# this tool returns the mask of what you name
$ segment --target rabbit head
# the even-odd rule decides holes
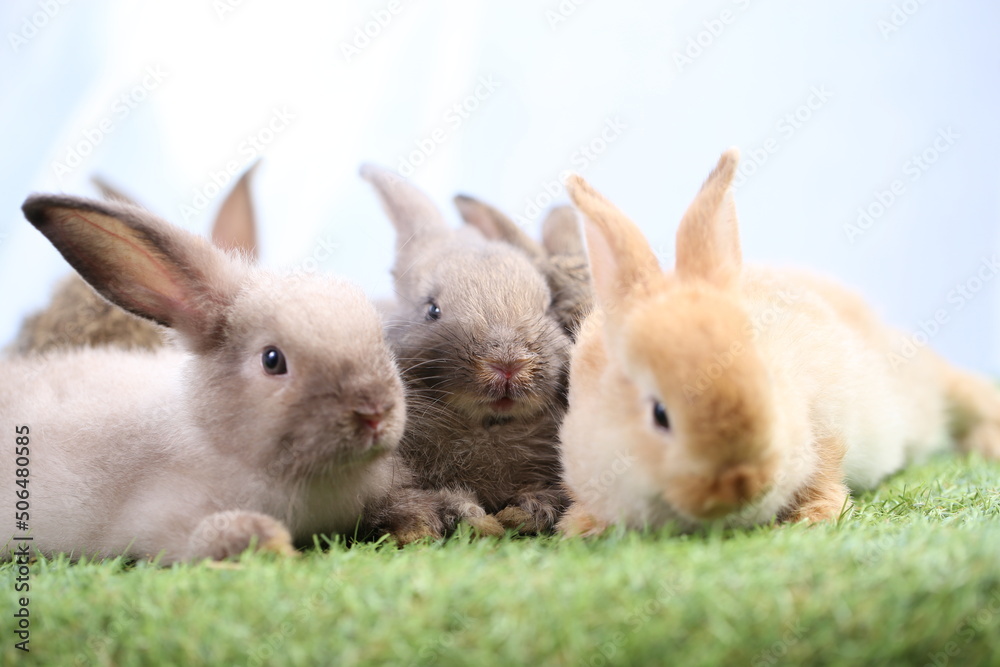
[[[582,233],[575,210],[570,206],[554,207],[545,218],[542,229],[543,240],[541,245],[530,237],[510,218],[492,206],[467,195],[459,195],[453,200],[463,219],[488,238],[508,243],[524,252],[546,279],[552,296],[551,311],[570,337],[574,338],[581,323],[593,307],[593,295]]]
[[[677,256],[675,270],[664,272],[639,228],[579,176],[571,176],[567,185],[573,200],[585,216],[587,240],[607,363],[621,391],[620,433],[668,505],[683,518],[694,521],[726,517],[762,500],[773,484],[781,454],[782,436],[768,369],[754,344],[754,328],[740,301],[741,254],[736,214],[730,188],[739,154],[734,149],[724,154],[682,219],[676,236]],[[714,379],[706,387],[702,381],[706,372]]]
[[[368,459],[396,448],[406,416],[401,382],[375,310],[358,287],[333,277],[278,276],[250,266],[247,258],[224,253],[206,240],[168,224],[140,208],[117,202],[102,203],[68,196],[35,195],[22,206],[26,217],[54,244],[80,275],[107,299],[133,313],[171,329],[178,343],[187,350],[182,371],[190,416],[213,438],[212,446],[256,462],[276,475],[303,477],[329,472],[334,466]]]
[[[411,386],[420,394],[450,407],[468,419],[490,422],[531,419],[563,408],[568,339],[550,309],[552,296],[546,281],[526,255],[508,244],[488,240],[472,227],[451,230],[435,205],[423,192],[391,171],[367,165],[360,172],[374,186],[397,232],[397,249],[393,272],[398,307],[389,319],[387,331]]]

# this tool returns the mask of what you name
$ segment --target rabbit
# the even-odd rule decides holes
[[[553,299],[552,310],[572,341],[576,338],[578,328],[593,306],[593,293],[581,229],[574,209],[569,206],[559,206],[552,209],[544,220],[542,231],[543,239],[541,245],[529,236],[512,220],[497,209],[470,196],[461,194],[454,197],[454,202],[465,222],[475,227],[488,238],[507,242],[524,251],[547,280]]]
[[[23,424],[30,429],[30,531],[33,546],[42,553],[161,559],[161,563],[231,557],[253,546],[284,554],[316,533],[392,533],[400,542],[443,535],[442,505],[435,495],[410,486],[411,475],[396,455],[406,416],[402,381],[373,306],[357,286],[332,276],[282,276],[251,266],[247,257],[227,253],[135,206],[66,196],[34,195],[23,204],[24,214],[106,300],[170,329],[176,343],[155,351],[84,348],[8,359],[11,377],[0,390],[0,412],[5,432]],[[0,475],[13,498],[15,457],[0,457]]]
[[[155,350],[165,342],[162,329],[150,321],[134,315],[108,302],[95,291],[77,274],[73,273],[58,283],[49,304],[42,310],[26,318],[11,345],[11,352],[21,355],[75,347],[112,345],[117,347]],[[250,192],[250,178],[256,163],[243,174],[222,204],[213,224],[212,239],[219,247],[238,250],[257,260],[256,224]],[[99,177],[92,179],[106,200],[136,205],[134,201]]]
[[[419,189],[390,170],[364,164],[359,173],[372,184],[397,232],[397,251],[393,271],[396,306],[385,322],[388,339],[399,359],[407,388],[408,420],[400,451],[424,489],[440,490],[448,508],[446,526],[463,519],[487,535],[515,528],[527,533],[551,530],[566,502],[561,486],[556,441],[558,424],[565,410],[565,384],[570,340],[551,310],[552,296],[546,281],[525,254],[509,244],[486,239],[473,227],[450,228],[433,202]]]
[[[614,523],[637,529],[668,524],[689,530],[709,522],[741,527],[773,521],[819,521],[835,519],[849,508],[849,489],[867,489],[905,465],[947,447],[950,439],[959,439],[959,447],[996,458],[1000,432],[998,390],[926,353],[897,365],[890,356],[900,336],[877,320],[861,299],[830,281],[801,272],[747,267],[742,262],[736,213],[731,188],[739,153],[733,148],[722,157],[682,219],[677,232],[675,270],[664,272],[637,226],[577,175],[567,179],[571,198],[583,214],[598,307],[584,323],[571,359],[568,411],[560,430],[561,458],[572,504],[558,525],[565,536],[600,534]]]

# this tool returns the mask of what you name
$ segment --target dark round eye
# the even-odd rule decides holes
[[[440,308],[434,301],[430,301],[427,308],[426,315],[426,319],[429,321],[434,321],[440,318],[442,313]]]
[[[670,429],[670,424],[667,412],[663,404],[658,401],[654,401],[653,410],[653,415],[655,423],[661,428],[668,430]]]
[[[284,354],[277,348],[273,346],[267,346],[262,353],[261,358],[263,367],[266,373],[272,375],[281,375],[287,373],[287,366]]]

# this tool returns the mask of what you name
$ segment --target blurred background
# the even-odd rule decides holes
[[[566,201],[560,175],[578,171],[642,226],[665,264],[672,262],[675,225],[723,149],[736,144],[744,155],[736,193],[747,261],[813,267],[859,289],[881,313],[910,337],[969,367],[1000,374],[999,223],[1000,5],[987,1],[853,0],[818,3],[767,3],[754,0],[663,2],[580,0],[501,3],[436,3],[388,0],[347,3],[186,0],[170,2],[7,0],[0,10],[0,125],[4,130],[0,190],[0,346],[9,342],[24,315],[44,305],[54,282],[70,270],[53,248],[19,214],[25,195],[37,191],[98,196],[89,178],[97,173],[161,216],[203,234],[231,184],[256,157],[264,158],[253,178],[265,265],[336,272],[358,281],[373,297],[388,295],[394,235],[369,187],[356,176],[359,162],[375,161],[404,173],[432,196],[458,225],[450,197],[461,191],[503,208],[533,233],[549,205]]]

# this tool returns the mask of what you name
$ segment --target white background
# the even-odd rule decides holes
[[[0,203],[0,345],[12,337],[22,316],[45,303],[52,285],[69,268],[20,214],[19,205],[33,190],[97,196],[88,178],[99,173],[164,217],[204,233],[222,197],[191,216],[196,192],[212,192],[212,174],[249,158],[248,135],[261,133],[278,108],[295,116],[265,147],[255,182],[265,265],[312,265],[354,278],[374,296],[388,294],[393,232],[356,167],[365,160],[396,168],[439,128],[438,140],[411,176],[458,222],[449,199],[458,191],[474,194],[534,223],[532,200],[546,205],[546,186],[568,169],[580,171],[644,228],[664,262],[670,262],[675,224],[723,149],[737,144],[747,161],[767,144],[773,151],[736,192],[748,261],[801,265],[835,275],[864,293],[885,317],[908,332],[940,310],[948,318],[930,344],[964,366],[1000,373],[998,283],[988,278],[969,302],[956,293],[998,249],[1000,170],[997,161],[1000,109],[1000,4],[990,1],[901,0],[648,2],[370,2],[348,3],[182,0],[166,3],[7,1],[0,12],[0,127],[3,131]],[[846,229],[898,179],[901,193],[852,243]],[[107,119],[111,129],[68,174],[55,172]],[[448,111],[492,78],[496,90],[466,101],[473,110],[464,118]],[[609,121],[625,128],[589,158],[580,146],[602,147],[601,133]],[[955,138],[944,153],[933,149],[935,138],[949,129]],[[933,163],[915,171],[911,159],[929,149]],[[154,84],[147,68],[164,72],[162,82]]]

